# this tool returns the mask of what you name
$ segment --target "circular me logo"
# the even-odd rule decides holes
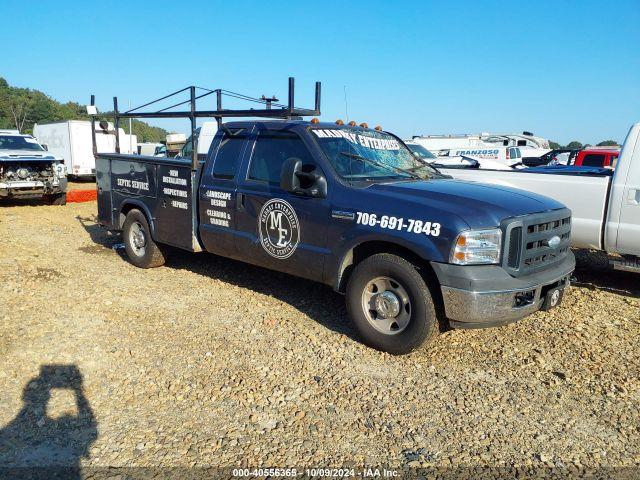
[[[261,245],[267,253],[276,258],[281,259],[285,259],[292,255],[298,245],[300,238],[300,231],[298,218],[292,206],[287,202],[281,199],[271,199],[264,204],[260,212],[259,219],[259,232]]]

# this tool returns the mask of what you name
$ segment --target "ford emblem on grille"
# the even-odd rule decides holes
[[[552,236],[547,242],[548,246],[555,249],[556,248],[560,245],[561,241],[561,238],[558,236]]]

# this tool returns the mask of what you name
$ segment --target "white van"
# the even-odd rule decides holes
[[[34,136],[43,147],[56,156],[64,159],[68,175],[78,177],[95,176],[95,159],[93,155],[93,150],[91,134],[91,121],[69,120],[34,125],[33,132]],[[107,122],[104,129],[99,126],[99,122],[96,122],[96,141],[98,152],[106,153],[115,152],[115,145],[116,141],[113,123]],[[120,152],[130,154],[137,153],[137,136],[125,134],[121,127],[119,131]]]
[[[429,164],[437,168],[475,168],[501,170],[512,170],[511,166],[489,158],[482,158],[478,157],[474,158],[469,156],[436,156],[420,144],[412,140],[405,140],[405,143],[415,156],[424,162]]]
[[[449,155],[444,155],[451,157],[466,157],[480,161],[485,160],[490,160],[499,163],[508,167],[516,168],[522,166],[522,155],[520,147],[511,147],[493,146],[485,147],[454,149],[449,150]]]
[[[540,149],[550,150],[548,140],[541,137],[538,137],[529,132],[524,132],[521,134],[492,134],[484,132],[479,134],[430,135],[420,136],[413,136],[412,141],[423,146],[437,156],[450,156],[455,155],[451,150],[462,149],[476,149],[482,147],[526,147]],[[540,155],[546,152],[543,151]]]
[[[157,152],[159,147],[164,146],[160,143],[150,142],[145,142],[141,143],[138,143],[137,153],[144,156],[154,156]]]
[[[478,135],[460,134],[462,135],[437,135],[415,136],[411,139],[411,142],[422,146],[437,156],[448,156],[451,149],[460,149],[476,147],[481,147],[485,144]]]
[[[198,156],[201,160],[205,159],[214,138],[218,130],[218,125],[216,121],[204,121],[201,126],[196,129]],[[192,137],[189,137],[176,157],[181,158],[191,158],[193,147],[193,142]]]

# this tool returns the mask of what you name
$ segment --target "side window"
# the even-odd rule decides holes
[[[604,167],[604,158],[605,158],[604,154],[587,154],[583,159],[582,166],[599,167]]]
[[[182,148],[180,152],[179,157],[184,158],[191,158],[192,153],[193,149],[193,142],[191,137],[189,137],[189,138]]]
[[[241,150],[247,135],[246,129],[227,129],[224,134],[217,151],[212,172],[214,178],[225,179],[234,179],[236,174],[240,158]]]
[[[280,181],[281,167],[286,160],[293,157],[298,158],[306,165],[314,163],[311,155],[300,137],[296,134],[292,132],[280,131],[267,131],[259,133],[254,149],[248,173],[248,179],[265,182],[278,185]]]

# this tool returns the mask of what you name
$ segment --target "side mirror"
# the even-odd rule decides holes
[[[317,198],[325,198],[327,195],[327,184],[325,176],[321,173],[316,171],[304,171],[302,161],[297,158],[293,157],[286,160],[282,166],[281,172],[280,185],[281,189],[294,194],[299,195]]]
[[[48,151],[48,145],[46,144],[41,144],[41,145],[45,151]]]

